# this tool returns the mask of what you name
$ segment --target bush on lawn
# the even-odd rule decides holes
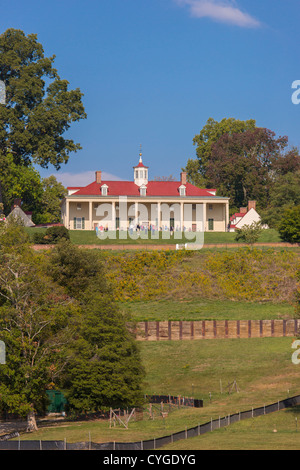
[[[36,233],[33,235],[33,239],[34,243],[39,244],[55,244],[59,242],[61,240],[68,240],[70,239],[68,230],[63,226],[52,226],[48,228],[47,228],[45,232],[43,233]]]

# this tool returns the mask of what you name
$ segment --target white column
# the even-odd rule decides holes
[[[70,225],[69,214],[70,210],[69,212],[69,201],[67,198],[66,203],[66,213],[65,218],[66,216],[65,225],[67,229],[70,229]]]
[[[115,201],[113,201],[112,204],[112,218],[111,229],[114,230],[116,229],[116,208]]]
[[[161,204],[159,201],[157,204],[157,212],[158,228],[157,226],[158,230],[160,230],[161,222]]]
[[[180,204],[180,219],[181,231],[183,231],[184,221],[184,204],[182,201]]]
[[[229,222],[229,203],[227,200],[226,204],[226,208],[225,211],[226,215],[225,220],[225,231],[227,231],[227,226]]]
[[[92,201],[90,201],[89,204],[89,220],[90,230],[93,230],[93,224],[92,226],[93,220],[92,205]]]
[[[206,232],[207,230],[206,211],[206,205],[207,205],[205,201],[203,204],[203,231]]]
[[[138,223],[138,202],[135,202],[135,220],[137,226]]]

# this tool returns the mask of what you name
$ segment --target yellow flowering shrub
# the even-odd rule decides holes
[[[152,300],[176,298],[184,299],[201,298],[211,299],[215,298],[252,301],[285,301],[294,300],[297,283],[297,271],[300,267],[300,254],[295,252],[241,248],[237,251],[210,252],[176,251],[153,251],[121,252],[116,254],[106,253],[103,258],[107,268],[107,274],[115,293],[116,299],[121,301],[132,300]]]

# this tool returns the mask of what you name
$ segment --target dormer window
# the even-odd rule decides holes
[[[104,185],[101,186],[101,195],[103,196],[107,196],[108,186],[104,184]]]
[[[183,185],[182,184],[179,188],[179,192],[180,196],[186,196],[186,187]]]
[[[141,185],[140,188],[140,196],[146,196],[146,193],[147,189],[146,185]]]

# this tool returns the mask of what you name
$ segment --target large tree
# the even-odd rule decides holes
[[[42,180],[42,187],[43,191],[42,195],[33,215],[33,221],[36,223],[53,223],[61,221],[61,202],[67,193],[66,189],[61,183],[57,181],[55,176],[51,174],[51,176]]]
[[[2,200],[4,207],[4,212],[7,216],[10,213],[14,200],[19,198],[22,202],[22,206],[23,210],[28,211],[36,210],[40,206],[41,200],[43,197],[43,187],[42,180],[38,171],[31,165],[24,166],[16,163],[14,158],[11,152],[7,152],[6,155],[0,153],[0,158],[1,162],[0,169],[0,180],[1,184]]]
[[[212,145],[210,158],[207,164],[206,171],[207,177],[214,187],[218,188],[219,194],[231,197],[231,204],[237,208],[246,205],[248,201],[252,199],[257,200],[260,206],[264,207],[268,204],[270,195],[270,190],[273,183],[273,169],[275,164],[282,154],[287,145],[287,137],[282,137],[276,138],[274,132],[263,128],[256,128],[247,130],[241,133],[224,134]]]
[[[78,88],[70,91],[68,81],[60,78],[57,71],[54,67],[55,56],[45,57],[43,47],[37,40],[37,34],[25,35],[23,31],[14,29],[9,29],[0,35],[0,79],[5,83],[6,91],[6,105],[0,105],[0,167],[8,152],[12,154],[16,164],[25,166],[34,163],[46,168],[51,164],[58,170],[63,163],[67,163],[70,152],[75,152],[81,148],[80,144],[63,136],[73,122],[78,121],[86,117],[82,99],[82,93]]]
[[[95,411],[110,407],[125,407],[138,405],[142,403],[142,381],[144,377],[144,371],[141,363],[139,349],[133,335],[127,326],[127,318],[123,316],[113,299],[113,292],[106,280],[104,267],[98,255],[91,251],[80,250],[68,242],[62,242],[52,253],[49,271],[58,284],[64,288],[66,292],[80,303],[82,311],[81,321],[75,338],[69,349],[69,355],[68,366],[61,380],[61,385],[66,392],[69,408],[77,413]]]
[[[197,135],[196,134],[193,140],[193,144],[196,145],[196,160],[189,159],[185,171],[187,171],[187,175],[190,182],[199,185],[212,186],[208,178],[207,180],[207,167],[211,157],[213,144],[217,142],[221,136],[225,134],[242,133],[250,129],[254,129],[256,126],[256,121],[251,119],[244,121],[233,118],[223,118],[220,122],[216,121],[212,118],[209,118],[205,125]]]
[[[261,211],[262,222],[272,228],[278,229],[284,216],[285,211],[288,209],[292,209],[296,206],[300,206],[300,170],[293,172],[292,171],[282,174],[277,175],[272,184],[270,192],[269,203],[266,208]]]

